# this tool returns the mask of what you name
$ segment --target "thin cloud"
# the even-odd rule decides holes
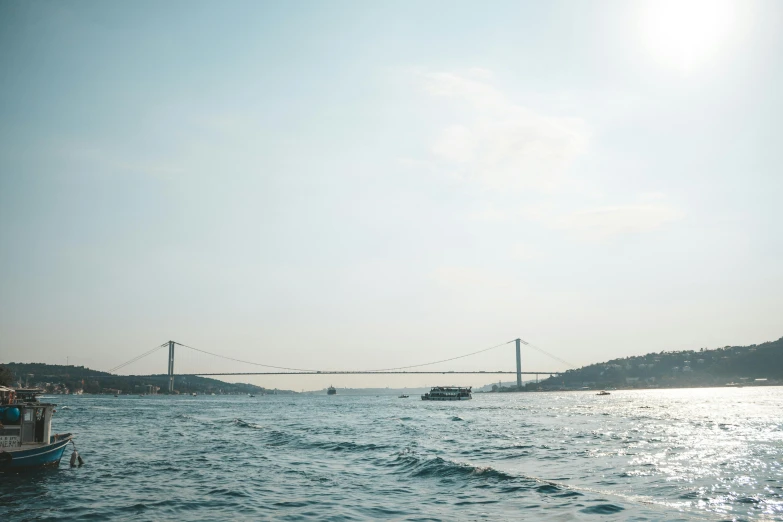
[[[463,289],[502,289],[507,288],[510,284],[508,278],[503,277],[491,271],[478,268],[465,266],[444,265],[438,267],[433,271],[432,276],[434,280],[441,288],[450,290]]]
[[[633,204],[629,205],[612,206],[595,208],[572,213],[555,220],[552,226],[558,229],[569,231],[579,239],[590,241],[603,241],[618,236],[635,234],[653,231],[668,223],[681,219],[684,215],[681,211],[664,204]]]
[[[550,189],[562,183],[562,173],[576,158],[587,150],[589,135],[586,124],[578,118],[566,118],[543,115],[510,101],[506,95],[486,81],[491,75],[483,70],[470,76],[444,72],[424,74],[424,90],[432,96],[449,100],[462,108],[464,121],[454,123],[443,128],[431,147],[432,156],[443,166],[452,169],[463,178],[478,182],[489,188],[531,188]]]
[[[534,259],[543,257],[542,253],[539,249],[534,246],[526,244],[517,244],[512,247],[511,252],[511,258],[516,261],[526,261]]]

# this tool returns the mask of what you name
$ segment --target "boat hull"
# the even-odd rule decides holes
[[[30,448],[22,447],[4,451],[0,455],[0,471],[18,470],[58,466],[64,452],[65,447],[70,441],[72,437],[70,433],[58,436],[56,441],[46,445],[37,446]]]

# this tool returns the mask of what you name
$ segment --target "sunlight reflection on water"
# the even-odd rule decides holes
[[[783,520],[783,472],[781,468],[783,388],[616,391],[604,398],[589,392],[506,394],[476,394],[473,402],[433,403],[389,397],[176,397],[62,397],[54,425],[56,431],[74,431],[86,467],[2,478],[0,499],[8,508],[10,519],[122,518],[200,520],[222,519],[229,512],[234,519],[281,517],[296,519],[518,518],[521,513],[538,518],[577,519],[589,516],[655,520],[733,518],[739,520]]]

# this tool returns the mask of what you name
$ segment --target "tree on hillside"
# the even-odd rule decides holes
[[[10,370],[4,366],[0,365],[0,386],[10,386],[14,379],[14,377]]]

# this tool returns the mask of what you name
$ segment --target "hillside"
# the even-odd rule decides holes
[[[115,375],[80,366],[52,365],[41,363],[6,363],[2,365],[14,375],[12,382],[24,386],[45,388],[48,393],[76,393],[79,389],[86,393],[121,393],[125,394],[150,392],[150,387],[159,389],[158,393],[165,393],[168,385],[168,375],[129,376]],[[235,384],[209,378],[192,376],[175,376],[175,391],[179,393],[254,394],[269,393],[265,388],[249,384],[239,383]],[[276,393],[296,393],[291,391],[278,391]]]
[[[668,387],[691,386],[713,386],[731,383],[780,384],[783,380],[783,338],[776,341],[747,346],[727,346],[722,348],[652,353],[642,356],[620,358],[571,370],[559,376],[550,377],[540,383],[540,389],[594,387]],[[528,385],[529,390],[537,385]]]

